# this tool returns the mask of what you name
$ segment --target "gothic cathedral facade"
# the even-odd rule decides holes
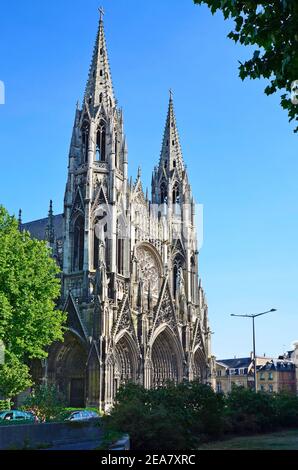
[[[58,386],[66,396],[71,406],[97,406],[104,411],[111,406],[117,390],[122,383],[133,381],[149,388],[162,386],[168,381],[199,380],[205,383],[209,381],[211,365],[210,334],[207,304],[198,274],[198,256],[195,220],[195,206],[181,150],[171,93],[166,121],[160,159],[153,172],[151,198],[143,191],[140,170],[135,181],[128,178],[128,153],[122,111],[118,109],[114,94],[105,38],[103,19],[101,15],[89,76],[81,109],[77,106],[71,140],[63,215],[53,216],[51,206],[44,233],[62,269],[62,290],[60,306],[68,312],[67,329],[64,342],[51,345],[48,357],[39,374]],[[22,225],[34,234],[34,223]],[[42,219],[35,227],[42,226]]]

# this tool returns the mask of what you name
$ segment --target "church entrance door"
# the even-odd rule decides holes
[[[80,378],[72,378],[70,384],[70,406],[73,407],[77,407],[81,408],[85,406],[85,383],[84,379]]]

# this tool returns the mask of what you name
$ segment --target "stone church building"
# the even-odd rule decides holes
[[[22,229],[28,230],[34,238],[46,239],[62,270],[61,278],[62,288],[59,307],[68,313],[67,329],[64,342],[54,344],[50,347],[48,359],[33,367],[34,377],[56,384],[65,395],[70,406],[98,406],[104,410],[111,406],[116,392],[121,384],[130,380],[148,387],[160,387],[169,380],[176,382],[198,379],[205,383],[209,381],[211,364],[210,337],[206,299],[198,275],[198,257],[195,218],[195,206],[180,145],[174,110],[172,93],[170,97],[160,158],[152,174],[151,198],[143,191],[140,169],[135,182],[128,178],[128,154],[122,110],[118,108],[114,94],[104,31],[103,18],[101,13],[98,31],[82,107],[77,106],[70,146],[63,215],[54,215],[51,203],[48,218],[20,225]]]

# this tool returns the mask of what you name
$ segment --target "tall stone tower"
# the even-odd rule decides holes
[[[151,387],[161,386],[169,380],[176,382],[197,379],[208,383],[211,355],[207,305],[198,275],[198,257],[195,222],[195,206],[181,150],[171,92],[159,164],[153,171],[151,202],[143,190],[140,169],[135,181],[128,180],[128,155],[122,112],[117,106],[114,94],[104,30],[103,17],[101,13],[93,55],[83,102],[76,110],[69,154],[68,175],[65,193],[62,236],[63,240],[63,265],[61,307],[68,313],[68,327],[64,342],[54,344],[50,350],[45,373],[48,380],[57,384],[72,406],[93,405],[107,410],[112,404],[115,394],[121,384],[130,380]],[[45,235],[54,243],[55,233],[53,228],[55,220],[51,207]]]

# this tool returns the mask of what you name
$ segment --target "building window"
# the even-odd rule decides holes
[[[82,216],[79,216],[76,220],[74,226],[74,234],[73,257],[73,270],[75,271],[79,271],[83,269],[84,251],[84,220]]]
[[[260,375],[260,380],[265,380],[265,376],[263,372],[261,372]]]
[[[89,123],[86,121],[83,122],[82,131],[82,148],[83,158],[83,162],[87,162],[88,161],[88,157],[89,139]]]
[[[179,204],[180,202],[180,194],[178,182],[177,184],[176,182],[173,188],[173,204]]]
[[[273,391],[273,385],[271,384],[269,384],[268,390],[271,394]]]
[[[263,385],[260,386],[260,391],[265,391],[265,386]]]
[[[222,375],[222,371],[221,370],[217,370],[217,376],[221,377],[220,376]]]
[[[117,268],[118,274],[123,275],[124,275],[124,264],[125,244],[125,238],[124,240],[125,229],[124,224],[119,221],[118,219],[117,224]]]
[[[216,386],[217,392],[217,393],[221,393],[222,391],[222,387],[220,382],[217,382]]]
[[[183,258],[180,256],[179,256],[174,260],[173,265],[173,293],[175,298],[177,290],[178,276],[179,272],[183,266]]]
[[[194,301],[195,301],[196,289],[196,280],[197,282],[196,275],[196,265],[194,256],[192,256],[190,260],[191,268],[191,296],[193,300]]]
[[[96,160],[99,161],[105,162],[106,160],[106,130],[105,121],[101,120],[97,131],[96,148]]]
[[[118,165],[118,154],[117,156],[118,152],[118,135],[116,132],[115,137],[115,166],[117,169]]]
[[[160,191],[160,199],[162,204],[166,204],[167,202],[167,188],[165,183],[164,182],[161,184]]]
[[[268,379],[271,380],[273,380],[273,374],[271,371],[268,375]]]

